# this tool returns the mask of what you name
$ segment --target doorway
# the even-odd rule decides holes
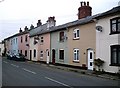
[[[32,59],[32,50],[30,50],[30,62]]]
[[[52,52],[52,64],[55,64],[55,49],[53,49]]]
[[[94,53],[92,49],[88,49],[88,70],[93,70],[93,64],[94,66],[93,62],[94,58]]]

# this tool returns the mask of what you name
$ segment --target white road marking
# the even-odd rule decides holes
[[[33,74],[36,74],[36,72],[31,71],[25,68],[22,68],[23,70]]]
[[[57,83],[70,88],[74,88],[66,84],[53,79],[48,77],[44,77],[49,80]]]
[[[19,66],[14,64],[10,64],[13,66],[18,68]]]
[[[5,63],[9,63],[7,61],[3,61]]]

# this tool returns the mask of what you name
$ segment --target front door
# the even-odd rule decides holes
[[[53,48],[52,53],[52,64],[55,64],[55,50]]]
[[[30,60],[32,60],[32,50],[30,50]]]
[[[88,50],[88,70],[93,70],[93,66],[94,54],[93,50],[89,49],[91,50]]]
[[[47,55],[47,64],[49,64],[49,51],[48,49],[46,53]]]

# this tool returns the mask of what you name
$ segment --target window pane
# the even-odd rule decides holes
[[[77,37],[75,32],[74,34],[74,38],[76,38]]]
[[[76,53],[74,53],[74,60],[76,60]]]
[[[77,50],[77,60],[79,60],[79,50]]]
[[[118,22],[120,22],[120,18],[119,17]]]
[[[118,23],[118,32],[120,32],[120,23]]]
[[[117,63],[117,49],[115,47],[112,51],[112,63],[115,63],[113,64]]]
[[[112,27],[112,32],[116,32],[116,24],[113,24]]]
[[[112,20],[112,23],[116,23],[116,20]]]
[[[118,50],[118,63],[120,66],[120,47]]]
[[[77,30],[77,37],[79,37],[79,30]]]
[[[59,55],[59,59],[65,60],[64,59],[64,50],[60,50],[59,53],[60,57]]]

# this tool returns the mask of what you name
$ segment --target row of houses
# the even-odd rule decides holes
[[[92,7],[89,6],[89,2],[81,2],[81,6],[78,9],[78,19],[74,21],[70,22],[60,25],[56,26],[56,21],[54,16],[52,17],[48,17],[47,23],[43,24],[42,24],[41,20],[38,20],[37,27],[34,27],[32,24],[30,28],[25,27],[23,32],[20,27],[19,33],[16,34],[5,39],[4,38],[4,42],[5,52],[14,55],[18,53],[21,53],[25,55],[28,60],[37,61],[55,64],[67,65],[87,68],[89,70],[93,70],[95,67],[93,62],[95,61],[93,60],[99,58],[105,62],[103,66],[104,71],[109,72],[115,73],[119,72],[120,60],[120,6],[115,7],[108,11],[104,12],[103,13],[91,16],[92,12]]]

